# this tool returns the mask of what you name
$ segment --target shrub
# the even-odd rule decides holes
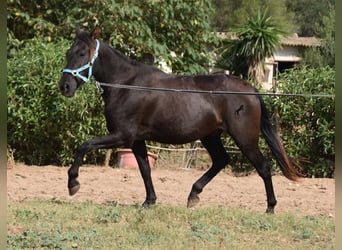
[[[49,43],[39,39],[30,42],[10,59],[7,64],[8,72],[8,144],[14,151],[14,156],[16,160],[38,165],[53,164],[64,165],[71,162],[76,147],[86,140],[106,132],[103,111],[102,99],[94,86],[85,85],[79,90],[74,98],[70,99],[64,97],[59,93],[58,82],[61,76],[61,69],[65,66],[64,62],[65,52],[70,45],[66,40],[61,40],[57,43]],[[103,159],[103,154],[96,152],[86,156],[91,164]]]
[[[306,176],[327,177],[332,177],[334,172],[334,163],[335,153],[334,142],[335,136],[334,132],[335,128],[335,98],[299,97],[281,97],[273,99],[274,104],[279,108],[281,120],[281,126],[283,139],[286,143],[288,153],[293,157],[299,161]],[[315,68],[310,68],[304,66],[298,69],[292,69],[280,75],[278,90],[284,93],[297,93],[316,94],[321,93],[330,94],[334,94],[335,78],[335,72],[331,67]]]
[[[334,166],[335,150],[334,146],[335,114],[335,99],[323,97],[266,97],[265,95],[264,100],[275,129],[276,127],[276,115],[275,110],[279,110],[280,120],[280,132],[286,150],[289,156],[300,164],[302,168],[301,173],[307,177],[334,177]],[[329,67],[321,68],[316,69],[304,66],[297,69],[289,70],[279,76],[278,84],[277,88],[278,92],[300,94],[334,94],[335,77],[335,70]],[[232,168],[235,173],[247,174],[255,169],[241,153],[231,153],[231,162]],[[280,171],[279,167],[276,163],[263,137],[260,137],[260,147],[267,159],[271,160],[271,164],[276,172]],[[225,148],[234,151],[235,144],[230,137],[225,137],[224,142]]]

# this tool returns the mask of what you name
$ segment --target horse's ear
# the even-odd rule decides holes
[[[100,32],[101,30],[99,26],[97,26],[92,33],[92,38],[94,39],[98,39],[100,36]]]

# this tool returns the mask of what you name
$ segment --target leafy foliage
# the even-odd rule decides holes
[[[300,162],[303,167],[303,171],[307,176],[326,177],[332,177],[334,173],[334,166],[335,150],[334,146],[335,116],[335,98],[296,98],[290,97],[286,98],[282,97],[273,99],[276,106],[279,107],[283,140],[286,141],[288,153]],[[334,94],[335,78],[335,71],[329,67],[315,69],[307,67],[301,67],[303,68],[290,70],[280,76],[278,90],[285,93],[305,93],[309,94],[314,93],[319,93]]]
[[[264,10],[266,5],[268,9],[276,23],[284,29],[290,32],[294,32],[296,23],[294,23],[294,13],[287,9],[287,2],[293,0],[212,0],[215,13],[212,18],[212,25],[214,29],[221,32],[224,31],[229,31],[235,28],[242,26],[246,21],[246,17],[254,15],[257,11]]]
[[[323,1],[319,0],[286,0],[286,6],[288,10],[294,13],[293,17],[298,27],[298,33],[302,36],[313,36],[317,35],[316,27],[323,24],[323,17],[329,15],[330,9],[332,6],[334,9],[335,0],[327,0]]]
[[[10,0],[8,4],[8,51],[14,53],[16,48],[21,45],[23,40],[35,37],[41,37],[48,41],[56,41],[61,36],[70,39],[77,24],[88,30],[92,30],[96,24],[103,28],[101,33],[104,39],[129,56],[137,58],[141,61],[153,63],[153,56],[161,61],[166,61],[175,73],[203,73],[207,71],[205,66],[209,63],[206,53],[208,44],[215,42],[216,38],[210,31],[210,17],[212,13],[211,1],[188,1],[184,0],[178,1],[162,1],[158,0],[144,1],[137,0],[131,1],[118,0],[92,1],[84,0],[56,1],[48,0],[30,1]]]
[[[321,47],[317,48],[306,49],[303,54],[304,62],[306,64],[311,65],[314,67],[322,67],[326,66],[335,67],[335,9],[331,6],[327,15],[322,17],[322,24],[316,24],[316,30],[317,34],[321,39]]]
[[[64,53],[69,46],[67,40],[61,40],[57,43],[47,43],[41,40],[33,40],[12,58],[8,60],[8,119],[7,123],[8,131],[8,143],[13,150],[15,159],[30,164],[44,165],[49,164],[65,164],[70,163],[76,147],[86,140],[106,132],[105,122],[103,116],[102,100],[93,86],[83,85],[86,90],[78,92],[74,99],[67,99],[60,94],[58,87],[60,72],[64,65]],[[96,163],[100,159],[93,154],[88,154],[90,158],[94,157],[90,162]]]

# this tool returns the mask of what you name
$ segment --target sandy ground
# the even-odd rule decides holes
[[[73,202],[91,201],[96,203],[115,202],[122,204],[141,204],[145,198],[145,192],[142,179],[138,170],[133,169],[87,166],[81,167],[79,179],[81,186],[80,191],[73,197],[68,196],[67,183],[67,168],[63,167],[49,166],[41,167],[16,164],[13,168],[7,169],[7,198],[9,202],[18,202],[30,199],[54,199]],[[335,179],[304,179],[300,182],[293,182],[282,176],[273,176],[274,187],[278,203],[275,209],[275,213],[280,214],[286,213],[303,216],[310,215],[318,215],[335,217]],[[200,195],[201,201],[197,206],[221,206],[244,209],[263,213],[266,208],[266,197],[263,183],[261,178],[255,174],[245,177],[234,177],[222,171],[208,184]],[[158,199],[156,204],[181,206],[186,208],[187,197],[193,184],[205,171],[179,169],[175,170],[155,168],[151,171]]]

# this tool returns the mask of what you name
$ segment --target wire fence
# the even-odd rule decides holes
[[[211,160],[209,155],[206,150],[202,145],[200,140],[196,140],[195,142],[182,145],[181,147],[167,147],[151,145],[146,145],[149,151],[151,151],[158,156],[156,164],[157,168],[158,166],[162,167],[169,166],[184,169],[189,169],[195,166],[200,169],[205,169],[209,167],[208,164],[211,164]],[[228,147],[226,149],[228,153],[233,154],[242,154],[238,147]]]

